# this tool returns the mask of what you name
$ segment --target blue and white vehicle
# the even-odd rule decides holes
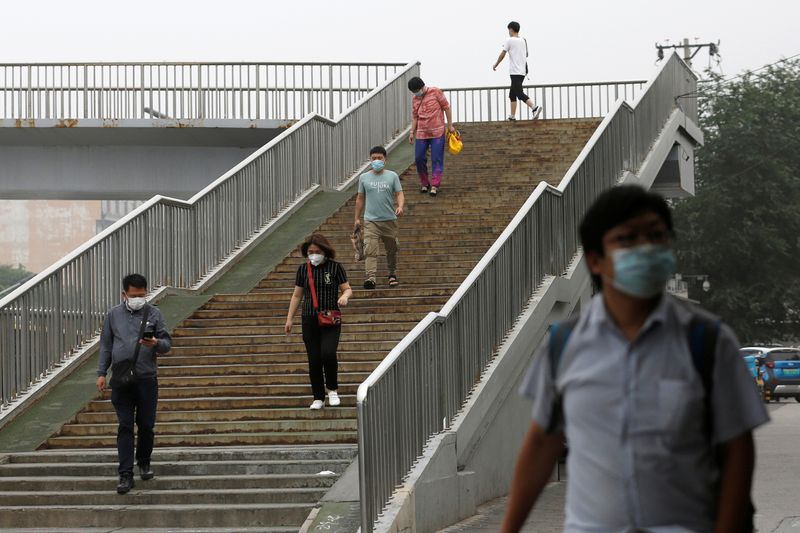
[[[761,368],[764,390],[769,393],[769,397],[778,400],[782,397],[793,397],[800,403],[800,348],[771,348],[757,356],[762,364]]]

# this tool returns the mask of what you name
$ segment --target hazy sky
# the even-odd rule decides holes
[[[29,0],[3,3],[0,62],[163,61],[312,61],[421,61],[425,81],[438,86],[506,85],[507,69],[493,73],[490,68],[506,35],[509,20],[518,20],[531,48],[532,83],[648,78],[655,62],[654,42],[698,37],[702,42],[721,39],[722,69],[729,75],[800,53],[800,0],[672,0],[658,3],[648,0],[562,0],[553,2],[482,0],[352,1],[322,0],[268,1],[224,0],[215,1],[139,0],[134,2]],[[700,52],[694,66],[706,67],[708,54]]]

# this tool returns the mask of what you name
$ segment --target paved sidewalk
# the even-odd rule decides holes
[[[565,482],[556,482],[548,485],[530,515],[522,532],[527,533],[562,533],[564,517],[563,512],[566,484]],[[439,533],[486,532],[496,532],[500,529],[508,498],[500,498],[478,508],[478,514],[464,521],[444,529]]]
[[[756,530],[762,533],[800,533],[800,497],[799,493],[800,463],[800,404],[791,399],[768,405],[772,422],[757,431],[755,435],[757,455],[753,494],[754,502],[757,510],[755,520]],[[523,533],[560,533],[563,528],[563,510],[566,482],[549,484],[532,512],[524,529]],[[479,507],[478,514],[461,522],[440,531],[446,533],[497,532],[501,526],[507,498],[500,498]]]

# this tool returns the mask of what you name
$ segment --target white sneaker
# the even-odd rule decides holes
[[[531,119],[534,120],[538,118],[542,110],[541,106],[533,106]]]
[[[314,400],[310,407],[311,410],[318,410],[323,409],[324,405],[324,401],[320,400]]]
[[[337,391],[329,391],[328,394],[328,402],[331,407],[339,406],[341,403],[341,401],[338,395]]]

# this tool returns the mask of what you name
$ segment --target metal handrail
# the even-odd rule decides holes
[[[187,201],[156,196],[0,301],[0,400],[5,405],[94,338],[108,308],[120,301],[120,277],[135,270],[149,277],[151,287],[170,286],[189,288],[196,285],[290,204],[316,186],[335,187],[344,181],[366,160],[366,149],[395,137],[410,121],[410,101],[407,88],[408,79],[419,74],[419,63],[410,63],[335,120],[311,113]]]
[[[628,81],[594,82],[582,82],[558,84],[538,84],[526,85],[522,88],[534,102],[542,107],[541,119],[586,118],[599,118],[605,116],[619,98],[632,99],[642,88],[647,81],[633,80]],[[465,87],[442,89],[453,107],[454,121],[459,123],[503,120],[510,115],[510,101],[508,97],[509,86],[494,86],[492,87]],[[525,119],[531,118],[531,110],[523,103],[519,103],[516,118]]]
[[[148,118],[144,108],[158,109],[168,116],[181,120],[227,119],[232,120],[298,120],[312,111],[332,119],[345,111],[381,82],[401,70],[405,64],[364,62],[359,63],[269,62],[244,63],[222,62],[198,63],[194,62],[100,63],[0,63],[0,119],[27,121],[46,120],[124,120]]]
[[[501,343],[545,276],[562,274],[579,249],[578,225],[582,214],[602,191],[616,184],[625,171],[634,171],[641,165],[666,122],[676,108],[675,96],[689,92],[696,87],[697,77],[677,55],[673,55],[659,70],[632,105],[620,98],[612,107],[557,187],[541,182],[499,237],[438,314],[432,312],[400,342],[360,386],[357,393],[361,519],[361,532],[370,532],[380,513],[422,452],[429,439],[449,427]],[[696,120],[696,104],[689,103],[685,111],[688,117]]]

